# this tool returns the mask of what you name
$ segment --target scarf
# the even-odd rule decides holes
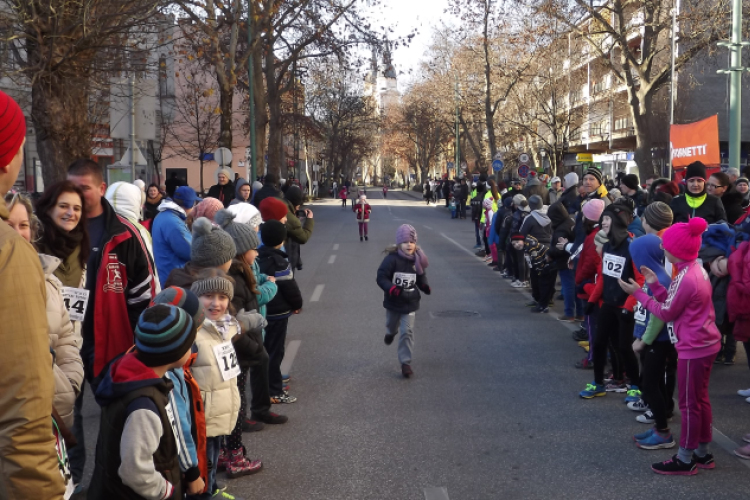
[[[160,192],[155,198],[148,197],[148,195],[146,199],[148,201],[146,202],[152,205],[157,205],[161,202],[162,198],[162,196]]]
[[[74,251],[80,250],[80,246],[83,239],[83,232],[70,233],[60,228],[43,214],[40,218],[45,233],[54,235],[54,248],[47,244],[47,239],[44,238],[38,242],[38,246],[41,253],[52,255],[59,258],[65,263]],[[82,220],[78,224],[83,224],[86,222]]]
[[[685,199],[690,208],[694,209],[694,210],[698,208],[704,203],[707,196],[705,192],[699,195],[695,195],[686,190],[686,195]]]
[[[219,333],[224,337],[229,331],[229,325],[233,324],[234,318],[229,314],[225,314],[221,319],[215,320],[205,319],[213,324]]]
[[[85,266],[82,267],[80,263],[80,247],[76,247],[70,255],[66,259],[62,260],[60,264],[53,273],[62,283],[65,287],[80,288]]]
[[[409,255],[402,251],[400,247],[397,250],[398,255],[409,261],[414,262],[416,270],[418,275],[423,275],[425,270],[429,265],[427,257],[425,253],[418,246],[413,256]]]

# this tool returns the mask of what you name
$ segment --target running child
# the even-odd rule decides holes
[[[377,284],[384,292],[383,306],[386,310],[386,334],[384,340],[386,345],[391,345],[396,335],[399,332],[398,355],[403,377],[408,378],[414,373],[411,367],[414,341],[413,331],[416,311],[418,310],[421,297],[420,290],[429,296],[431,292],[425,272],[429,261],[421,248],[417,246],[417,232],[413,226],[405,224],[399,227],[396,234],[396,245],[386,248],[386,255],[377,272]]]
[[[358,224],[360,241],[368,241],[368,230],[369,218],[371,211],[371,207],[367,201],[366,197],[363,193],[355,205],[355,211]]]

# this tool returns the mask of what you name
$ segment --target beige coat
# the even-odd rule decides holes
[[[80,348],[82,344],[80,333],[76,332],[64,304],[62,294],[62,283],[54,276],[53,272],[61,262],[59,258],[39,253],[42,269],[45,274],[47,298],[46,305],[46,310],[49,329],[49,344],[55,355],[55,363],[53,367],[55,386],[54,406],[66,425],[71,428],[73,424],[73,410],[75,399],[80,392],[84,377],[83,363],[80,354]]]
[[[193,376],[199,386],[204,404],[206,425],[206,437],[215,437],[231,434],[237,422],[240,406],[240,397],[236,378],[224,381],[214,352],[214,347],[230,340],[239,332],[239,326],[234,319],[229,325],[229,330],[225,335],[221,334],[209,320],[205,320],[203,324],[198,330],[195,343],[197,347],[197,357],[192,367]]]
[[[37,255],[32,246],[4,222],[9,216],[4,203],[0,203],[0,297],[0,364],[3,368],[3,375],[0,381],[0,499],[21,500],[34,498],[56,500],[62,498],[64,490],[63,479],[59,471],[52,429],[51,415],[54,390],[52,365],[45,308],[46,293],[44,276]]]

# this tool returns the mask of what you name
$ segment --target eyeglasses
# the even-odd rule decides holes
[[[711,183],[707,183],[707,187],[713,189],[725,188],[727,186],[718,185]]]

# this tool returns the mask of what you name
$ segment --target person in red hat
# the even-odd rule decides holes
[[[272,220],[276,220],[284,224],[287,222],[288,208],[285,202],[278,198],[269,197],[265,199],[260,203],[259,210],[264,221]]]
[[[6,223],[0,224],[0,316],[3,320],[0,324],[0,363],[6,371],[0,385],[0,491],[12,498],[62,498],[65,488],[58,464],[52,421],[53,398],[54,392],[53,359],[50,352],[45,300],[45,279],[38,256],[30,244]],[[26,125],[22,110],[12,98],[0,90],[0,193],[4,194],[12,188],[23,164],[23,147],[25,143]],[[7,222],[9,213],[4,203],[0,203],[0,219]]]

